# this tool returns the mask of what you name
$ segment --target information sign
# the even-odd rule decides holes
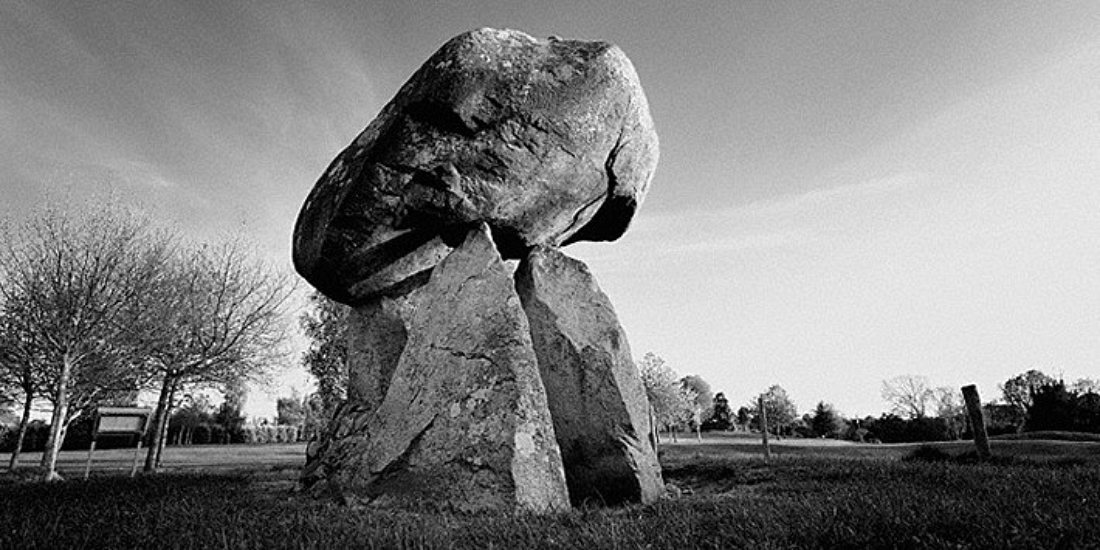
[[[130,474],[132,478],[136,473],[139,453],[142,446],[142,441],[153,411],[149,408],[123,407],[99,407],[96,412],[96,416],[84,476],[87,480],[91,469],[92,459],[99,434],[114,435],[122,435],[129,434],[137,436],[137,444],[135,448]]]

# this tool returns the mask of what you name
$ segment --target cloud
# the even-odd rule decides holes
[[[912,190],[928,180],[928,175],[921,173],[912,172],[895,174],[881,178],[827,188],[816,189],[799,194],[758,201],[732,209],[734,215],[769,217],[796,215],[807,215],[845,207],[855,202],[863,203],[881,199],[889,199],[889,195],[902,191]]]
[[[149,186],[161,188],[176,187],[175,183],[171,181],[162,173],[157,165],[145,161],[129,160],[121,160],[112,167],[121,182],[129,185],[140,186]]]
[[[696,210],[647,214],[644,210],[618,247],[586,246],[581,249],[586,257],[615,262],[625,267],[641,261],[662,261],[686,255],[724,255],[817,245],[826,239],[865,233],[885,217],[882,212],[903,208],[914,200],[913,195],[928,189],[931,177],[920,173],[900,173],[881,178],[765,200],[716,210]]]
[[[815,235],[811,232],[806,230],[786,230],[776,232],[736,235],[687,243],[679,246],[673,246],[666,251],[670,254],[712,254],[774,249],[776,248],[803,245],[815,239]]]

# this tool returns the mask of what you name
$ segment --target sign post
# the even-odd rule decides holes
[[[142,441],[152,414],[152,409],[148,408],[118,407],[98,407],[96,413],[96,418],[92,432],[90,445],[83,479],[88,479],[92,463],[92,459],[99,434],[118,435],[137,435],[137,444],[134,452],[130,476],[133,477],[136,473],[139,454],[142,447]]]

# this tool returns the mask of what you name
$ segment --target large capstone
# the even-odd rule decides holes
[[[344,499],[383,500],[398,503],[433,503],[455,510],[486,509],[540,511],[568,509],[569,503],[563,468],[526,319],[510,273],[496,249],[486,225],[482,224],[433,270],[427,284],[414,291],[406,341],[380,405],[349,403],[340,413],[308,480]]]
[[[368,127],[334,160],[317,183],[300,213],[294,236],[294,262],[299,272],[314,286],[338,301],[356,305],[440,261],[469,228],[483,222],[490,227],[504,257],[521,258],[533,245],[558,246],[580,240],[615,240],[624,232],[646,192],[658,159],[658,144],[645,97],[632,64],[619,48],[603,41],[539,40],[518,31],[480,29],[452,38],[417,71]]]
[[[583,263],[552,249],[536,248],[521,264],[516,274],[516,285],[527,316],[558,443],[561,451],[571,498],[574,503],[619,504],[625,502],[651,502],[664,494],[664,486],[651,432],[648,402],[639,373],[633,362],[627,340],[609,300]]]

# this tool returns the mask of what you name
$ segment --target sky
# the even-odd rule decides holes
[[[622,47],[639,73],[661,141],[661,160],[649,194],[628,233],[618,243],[576,244],[565,251],[587,262],[617,309],[635,357],[656,352],[681,374],[699,374],[738,407],[776,383],[785,388],[802,412],[825,400],[851,416],[878,415],[887,408],[880,395],[882,381],[903,374],[925,375],[936,387],[976,384],[984,400],[998,397],[997,383],[1032,367],[1069,380],[1100,377],[1100,5],[1094,2],[555,2],[225,2],[68,2],[1,0],[0,5],[0,215],[15,220],[48,201],[113,192],[195,235],[243,232],[271,262],[290,270],[290,236],[300,205],[328,163],[363,129],[410,75],[449,37],[478,27],[514,28],[536,36],[607,40]],[[296,366],[248,399],[253,415],[274,415],[273,396],[308,390],[308,378]]]

